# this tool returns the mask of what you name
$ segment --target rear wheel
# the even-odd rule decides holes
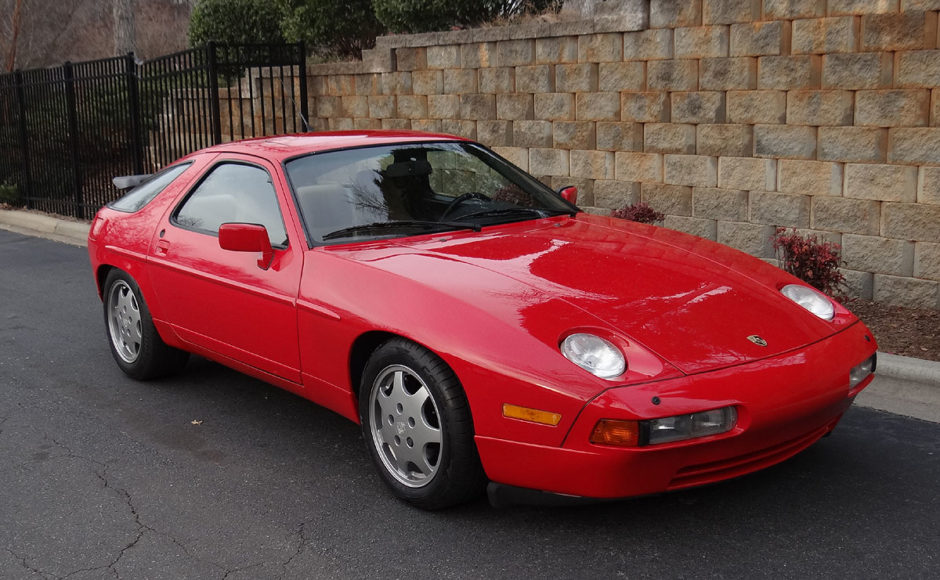
[[[188,353],[168,346],[161,339],[154,326],[148,309],[137,284],[131,276],[125,272],[116,269],[109,272],[105,282],[104,305],[104,315],[111,352],[118,365],[127,375],[139,380],[147,380],[175,372],[182,368],[188,360]]]
[[[365,366],[360,393],[360,418],[367,447],[383,479],[398,497],[424,509],[438,509],[463,503],[480,495],[486,482],[473,439],[473,427],[469,406],[462,388],[452,370],[437,356],[420,346],[402,339],[393,339],[380,346],[371,356]]]

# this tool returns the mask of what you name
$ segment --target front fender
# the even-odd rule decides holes
[[[564,332],[584,324],[585,313],[561,299],[548,297],[531,288],[520,293],[517,281],[455,261],[426,258],[417,254],[401,253],[375,260],[350,260],[342,251],[320,248],[309,251],[305,261],[298,311],[303,369],[314,389],[330,385],[348,394],[351,405],[356,396],[347,365],[353,343],[367,332],[380,332],[407,338],[435,352],[455,371],[467,394],[477,435],[509,438],[546,445],[560,445],[578,412],[594,395],[615,384],[593,376],[565,359],[557,347]],[[558,413],[562,416],[558,425],[550,426],[503,417],[502,405],[506,403]],[[422,280],[417,271],[425,266],[433,268],[434,285]],[[663,363],[657,368],[664,374],[679,374]],[[634,375],[630,380],[650,379]]]

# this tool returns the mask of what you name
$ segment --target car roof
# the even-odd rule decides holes
[[[338,131],[274,136],[249,139],[216,145],[199,151],[194,154],[211,153],[238,153],[259,156],[278,162],[302,154],[328,150],[367,146],[428,141],[468,141],[463,138],[450,135],[429,133],[414,131],[390,131],[371,130],[367,131]]]

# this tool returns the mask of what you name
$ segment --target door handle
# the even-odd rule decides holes
[[[170,245],[168,241],[164,240],[158,240],[156,244],[155,254],[159,256],[166,256],[168,252]]]

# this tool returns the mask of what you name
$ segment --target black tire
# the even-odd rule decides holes
[[[486,480],[475,445],[472,418],[465,394],[455,374],[441,359],[423,347],[403,339],[391,339],[376,349],[365,364],[359,396],[359,412],[366,446],[382,478],[396,496],[420,508],[432,510],[454,506],[474,499],[482,494]]]
[[[157,332],[139,287],[135,280],[124,271],[114,269],[109,272],[105,282],[103,297],[103,309],[106,333],[112,354],[118,365],[125,374],[137,380],[147,380],[164,376],[179,371],[186,363],[189,357],[189,353],[167,346]]]

